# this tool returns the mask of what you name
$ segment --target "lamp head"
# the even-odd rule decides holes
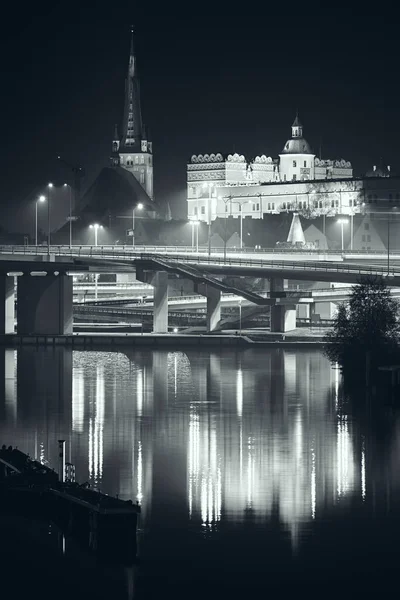
[[[137,204],[136,208],[139,210],[142,210],[144,206],[142,203],[138,203],[140,204]]]

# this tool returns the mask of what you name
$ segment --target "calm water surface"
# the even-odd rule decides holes
[[[135,598],[165,596],[200,598],[242,597],[249,594],[290,596],[294,593],[354,595],[390,590],[396,579],[399,539],[400,421],[396,410],[382,409],[377,413],[342,397],[340,375],[318,351],[258,350],[211,352],[94,352],[27,348],[2,351],[5,384],[0,403],[0,442],[14,445],[57,468],[57,439],[67,439],[67,458],[76,465],[77,481],[86,481],[106,492],[141,501],[142,509],[139,540],[140,566],[137,574]]]

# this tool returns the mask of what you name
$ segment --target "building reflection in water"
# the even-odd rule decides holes
[[[76,465],[78,481],[87,481],[106,492],[137,500],[143,505],[143,521],[149,523],[168,514],[191,521],[193,525],[213,531],[223,523],[240,522],[251,517],[254,521],[267,522],[277,516],[295,544],[300,528],[351,498],[368,504],[370,484],[379,470],[377,459],[371,460],[372,447],[368,437],[342,408],[339,398],[339,374],[319,352],[271,350],[215,353],[201,352],[93,352],[26,348],[1,351],[1,364],[5,381],[0,401],[0,432],[2,442],[15,444],[43,462],[57,466],[57,439],[62,437],[69,441],[71,459]],[[393,473],[398,464],[389,460]]]

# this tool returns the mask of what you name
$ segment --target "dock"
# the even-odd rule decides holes
[[[138,520],[141,510],[139,504],[113,497],[91,488],[86,484],[82,485],[70,480],[65,482],[65,460],[61,455],[62,475],[33,459],[16,448],[3,446],[0,450],[0,509],[4,513],[51,521],[66,536],[70,536],[89,551],[116,561],[132,562],[135,558],[137,549],[136,537]]]

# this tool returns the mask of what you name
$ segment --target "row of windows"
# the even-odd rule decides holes
[[[127,166],[131,166],[134,164],[145,164],[145,157],[144,155],[140,155],[140,157],[139,156],[135,156],[135,161],[132,160],[134,159],[128,159],[126,160],[126,164]],[[122,164],[122,159],[121,162]],[[138,159],[140,158],[140,160]]]
[[[362,242],[371,242],[371,236],[369,235],[362,235]]]
[[[205,215],[205,206],[201,206],[201,209],[200,214]],[[196,217],[199,213],[198,212],[198,207],[194,207],[194,214]]]
[[[297,166],[297,160],[293,160],[293,167],[296,168]],[[307,162],[305,159],[303,163],[304,168],[308,167],[307,166]]]

